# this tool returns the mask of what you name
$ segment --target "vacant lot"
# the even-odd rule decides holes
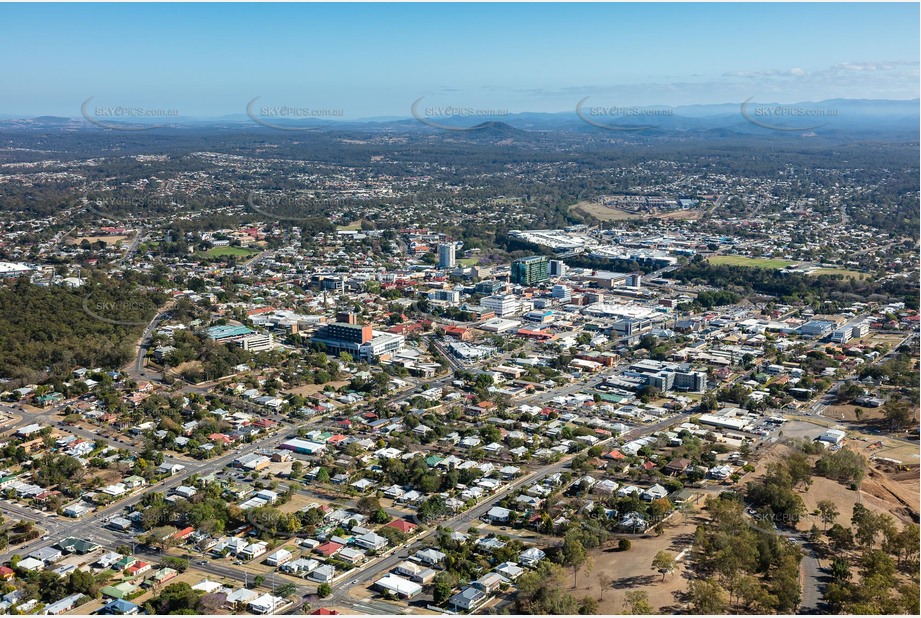
[[[684,560],[679,562],[676,571],[663,578],[662,574],[652,569],[652,561],[657,551],[666,550],[676,556],[691,545],[697,525],[704,523],[704,519],[697,516],[688,516],[685,521],[683,515],[675,514],[660,537],[653,536],[631,539],[632,548],[624,552],[617,551],[616,547],[592,551],[590,554],[594,562],[591,572],[581,569],[576,579],[576,587],[569,590],[575,597],[594,597],[599,603],[597,615],[622,615],[625,595],[632,591],[646,591],[654,613],[675,613],[679,606],[675,595],[686,590],[688,583]]]
[[[684,220],[695,220],[699,219],[703,216],[704,212],[700,210],[687,210],[681,209],[658,214],[657,216],[663,219]]]
[[[862,338],[853,339],[848,343],[851,345],[865,345],[874,346],[882,344],[887,345],[890,349],[900,344],[905,339],[905,335],[872,332]]]
[[[203,365],[201,361],[195,360],[185,362],[175,367],[171,368],[168,372],[169,375],[176,378],[181,377],[184,372],[200,370]]]
[[[294,394],[307,397],[323,391],[328,386],[338,389],[340,387],[349,383],[348,381],[335,381],[325,384],[307,384],[285,390],[286,393]]]
[[[121,242],[128,240],[129,236],[125,235],[116,235],[112,236],[84,236],[68,239],[67,244],[80,244],[85,240],[92,244],[100,241],[108,245],[115,245]]]
[[[333,496],[324,494],[314,491],[313,487],[310,488],[294,495],[288,502],[277,507],[282,512],[286,513],[299,511],[308,505],[312,503],[334,508],[332,505],[335,501]]]
[[[751,258],[743,256],[733,255],[719,255],[717,256],[711,256],[708,260],[711,264],[718,265],[728,265],[743,266],[757,268],[785,268],[788,266],[796,264],[797,262],[782,259],[764,258]]]
[[[917,468],[907,474],[903,472],[888,473],[873,463],[867,476],[861,483],[859,491],[855,491],[835,481],[815,475],[809,489],[800,493],[809,514],[800,521],[798,529],[806,531],[815,523],[820,529],[824,526],[821,520],[811,514],[820,500],[832,500],[839,511],[838,521],[845,526],[849,526],[854,504],[858,502],[877,513],[888,513],[904,524],[911,521],[909,510],[917,512],[919,499],[919,484]],[[793,448],[780,444],[770,446],[757,463],[755,472],[749,475],[745,480],[752,480],[762,476],[770,464],[780,462],[793,452]],[[868,458],[875,453],[867,450],[863,441],[847,440],[846,446]]]
[[[572,207],[573,211],[577,213],[587,214],[599,220],[604,221],[639,219],[645,218],[643,216],[634,214],[621,210],[612,208],[593,202],[579,202]]]
[[[854,409],[860,408],[861,413],[859,421],[863,423],[879,421],[884,418],[883,408],[871,408],[858,406],[850,404],[827,406],[822,413],[824,417],[835,420],[839,419],[853,422],[858,420]]]

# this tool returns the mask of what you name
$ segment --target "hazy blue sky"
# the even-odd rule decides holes
[[[0,6],[0,113],[78,115],[81,103],[93,95],[95,104],[145,106],[178,110],[181,115],[242,114],[248,101],[259,95],[261,105],[292,105],[343,111],[345,117],[408,116],[411,102],[425,95],[425,105],[448,105],[519,111],[570,111],[586,95],[596,104],[617,105],[738,103],[754,95],[756,100],[787,103],[843,97],[908,99],[919,97],[919,6],[915,4],[791,4],[223,4],[41,4]]]

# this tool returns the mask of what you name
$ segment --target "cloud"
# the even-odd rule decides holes
[[[504,107],[517,110],[573,111],[578,101],[590,96],[592,105],[619,106],[644,106],[710,104],[738,104],[752,97],[757,101],[769,101],[784,103],[816,102],[831,99],[913,99],[919,97],[919,63],[902,61],[849,61],[814,70],[798,66],[779,68],[750,68],[709,76],[699,74],[682,79],[664,77],[657,80],[650,79],[627,83],[605,82],[561,85],[555,88],[540,87],[508,88],[495,85],[466,94],[486,107]]]

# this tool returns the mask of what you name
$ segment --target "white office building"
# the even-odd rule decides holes
[[[456,243],[442,243],[438,245],[438,265],[439,269],[450,269],[456,266]]]
[[[270,333],[255,333],[257,334],[247,335],[239,338],[236,343],[245,350],[252,352],[270,351],[274,346],[274,335]]]
[[[562,302],[567,302],[571,300],[571,291],[569,287],[564,285],[554,285],[551,291],[551,297],[558,299]]]
[[[496,295],[482,298],[481,305],[495,313],[497,317],[503,317],[509,315],[515,315],[521,312],[521,302],[516,296],[510,295]]]
[[[568,269],[567,265],[561,260],[549,260],[549,273],[551,277],[563,277],[567,273]]]

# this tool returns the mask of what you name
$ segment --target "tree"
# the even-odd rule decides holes
[[[862,547],[867,548],[871,547],[875,542],[877,536],[882,529],[883,524],[883,520],[881,516],[874,513],[860,503],[856,503],[853,508],[853,512],[851,521],[855,528],[855,539]]]
[[[917,570],[917,563],[919,552],[919,527],[915,524],[907,524],[901,532],[896,532],[894,529],[887,533],[886,539],[884,545],[885,549],[896,557],[899,568],[908,563],[910,570]]]
[[[98,595],[99,587],[92,573],[78,569],[74,569],[70,574],[68,578],[68,588],[71,593],[81,593],[94,598]]]
[[[320,483],[327,483],[330,479],[330,475],[328,471],[325,467],[321,467],[317,474],[316,480]]]
[[[578,608],[578,615],[593,615],[597,614],[598,608],[598,603],[594,598],[590,597],[584,597],[581,601]]]
[[[846,582],[851,576],[849,563],[846,559],[839,556],[833,559],[831,567],[831,573],[834,580],[840,583]]]
[[[652,568],[657,571],[662,572],[664,582],[666,575],[674,571],[676,564],[674,555],[667,551],[661,550],[656,553],[652,562]]]
[[[836,614],[844,611],[845,606],[850,603],[852,598],[851,589],[848,585],[836,582],[832,582],[827,585],[823,598],[831,611]]]
[[[371,515],[381,508],[380,500],[373,496],[364,496],[357,501],[357,508],[359,512],[368,516]]]
[[[820,516],[823,522],[823,532],[827,530],[827,526],[829,523],[833,523],[840,513],[839,512],[834,502],[830,500],[821,500],[817,503],[817,507]]]
[[[381,524],[387,523],[391,521],[391,516],[382,508],[378,508],[373,514],[371,518],[372,523]]]
[[[433,579],[433,596],[435,605],[440,605],[446,602],[452,595],[454,587],[453,577],[446,571],[442,571]]]
[[[583,567],[586,576],[590,576],[594,569],[595,564],[593,559],[591,555],[588,555],[584,563]]]
[[[697,579],[692,581],[689,586],[690,603],[693,613],[698,614],[725,614],[728,607],[728,598],[726,593],[713,577],[708,579]]]
[[[614,581],[612,577],[606,574],[602,573],[598,575],[598,579],[600,595],[599,600],[603,600],[605,591],[610,587],[611,587]]]
[[[475,385],[477,389],[485,389],[494,385],[494,380],[492,376],[486,373],[481,373],[476,376],[475,381]]]
[[[901,399],[890,399],[886,404],[883,411],[885,418],[889,421],[891,429],[899,430],[907,428],[914,423],[914,414],[908,401]]]
[[[640,394],[640,398],[643,403],[647,403],[659,397],[661,393],[661,391],[658,387],[650,385],[646,385],[641,388],[638,392]]]
[[[633,615],[646,615],[653,614],[653,610],[648,600],[648,594],[644,591],[631,591],[626,593],[622,607],[624,614]]]
[[[588,556],[587,552],[581,541],[571,534],[567,534],[562,547],[563,561],[565,565],[570,566],[573,570],[573,587],[577,588],[577,573],[579,569],[585,562]]]
[[[173,569],[180,573],[182,573],[186,571],[189,565],[189,560],[173,556],[166,556],[161,561],[162,565]]]
[[[866,474],[866,460],[858,453],[849,449],[841,449],[841,450],[823,455],[816,463],[816,472],[825,477],[845,483],[859,483]]]
[[[853,534],[850,528],[846,528],[835,522],[826,534],[829,539],[832,549],[839,551],[850,549],[854,544]]]
[[[321,598],[325,598],[329,597],[332,593],[332,589],[330,585],[326,583],[323,583],[318,586],[317,591],[317,595]]]
[[[618,551],[628,551],[631,547],[631,541],[626,538],[620,538],[618,541]]]
[[[258,575],[254,578],[253,583],[254,587],[259,587],[263,585],[265,581],[265,576],[263,575]]]
[[[812,465],[805,453],[799,452],[795,452],[787,457],[786,462],[786,467],[791,479],[793,488],[799,485],[807,486],[811,483],[812,469]]]
[[[168,585],[160,594],[159,596],[152,599],[145,604],[149,614],[173,614],[190,611],[194,614],[201,593],[192,589],[190,584],[182,582]]]
[[[291,478],[299,478],[303,475],[304,463],[296,459],[292,464],[290,475]]]

